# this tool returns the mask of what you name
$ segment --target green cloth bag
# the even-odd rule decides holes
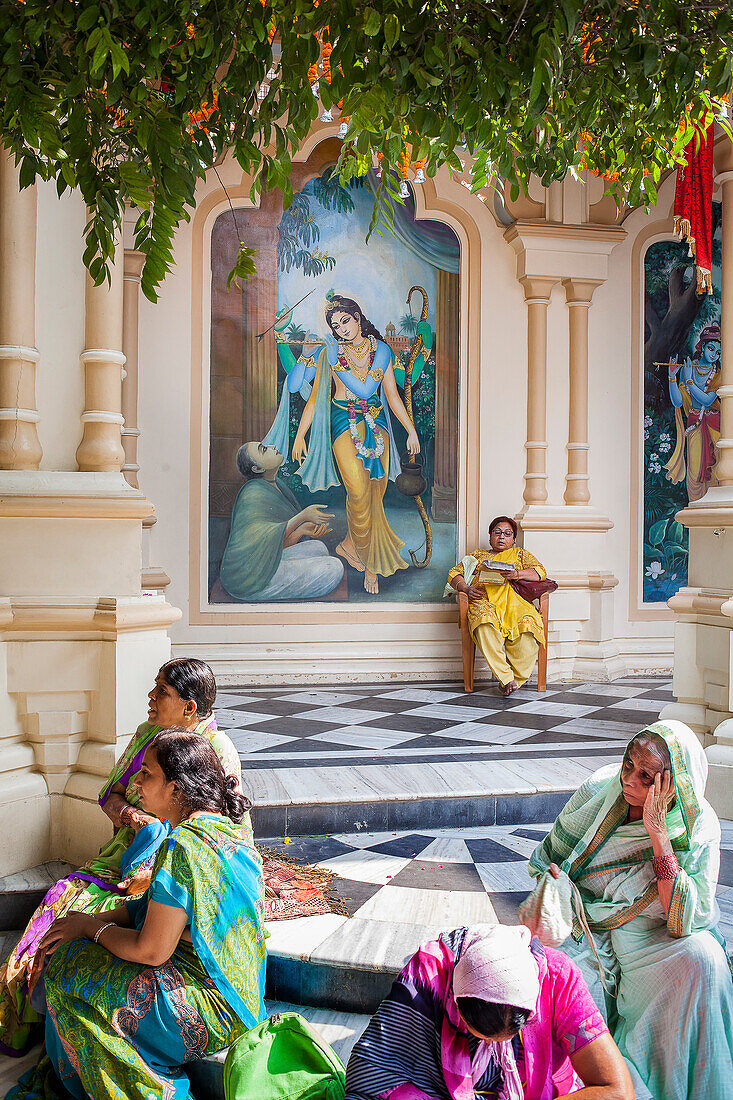
[[[236,1039],[229,1048],[224,1066],[224,1088],[226,1100],[343,1100],[345,1093],[345,1069],[339,1058],[302,1016],[294,1012],[285,1012],[273,1016]]]

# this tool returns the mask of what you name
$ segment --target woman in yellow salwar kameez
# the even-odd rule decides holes
[[[399,553],[404,545],[389,525],[384,511],[383,500],[389,478],[394,480],[400,468],[389,416],[390,410],[407,431],[407,450],[411,455],[421,451],[418,436],[400,396],[394,372],[394,354],[354,300],[333,294],[326,302],[325,317],[332,333],[305,361],[306,367],[316,365],[313,387],[305,407],[292,448],[292,459],[300,464],[299,477],[313,493],[343,483],[346,493],[347,534],[335,551],[364,577],[364,589],[371,594],[378,594],[378,576],[387,577],[409,566]],[[311,430],[308,446],[305,436]]]
[[[546,572],[540,562],[525,549],[515,547],[517,523],[504,515],[494,519],[489,528],[490,550],[476,549],[450,570],[444,595],[462,591],[468,593],[468,624],[474,641],[483,654],[491,670],[499,681],[504,695],[510,695],[527,681],[535,666],[540,645],[545,641],[542,619],[536,608],[516,593],[507,580],[497,583],[484,583],[479,579],[482,569],[513,566],[506,574],[507,578],[540,581],[546,579]]]

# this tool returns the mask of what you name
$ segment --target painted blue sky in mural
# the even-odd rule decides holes
[[[373,194],[368,187],[354,188],[349,193],[355,207],[353,214],[326,209],[313,196],[312,182],[302,190],[310,199],[312,213],[320,230],[320,238],[313,247],[335,258],[335,266],[321,275],[308,277],[298,267],[278,274],[278,308],[289,306],[313,286],[317,290],[294,311],[292,321],[315,333],[323,334],[325,326],[323,305],[327,291],[331,288],[358,301],[371,321],[383,332],[390,321],[400,332],[400,319],[408,310],[405,300],[407,291],[415,283],[425,286],[431,303],[428,320],[433,328],[435,323],[434,309],[436,285],[436,269],[408,250],[392,233],[385,231],[381,237],[375,233],[367,244],[365,239],[372,212]],[[418,311],[420,300],[413,299],[413,310]]]

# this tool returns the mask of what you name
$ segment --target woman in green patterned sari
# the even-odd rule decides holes
[[[723,941],[717,929],[719,918],[716,893],[720,856],[720,823],[704,795],[707,772],[706,756],[694,732],[679,721],[657,722],[638,733],[627,746],[621,768],[613,764],[594,773],[573,796],[530,861],[529,871],[536,876],[549,869],[557,878],[558,866],[577,884],[594,944],[578,929],[562,947],[578,964],[631,1071],[638,1100],[725,1100],[733,1087],[733,986]],[[593,946],[604,968],[601,976]]]
[[[51,955],[45,979],[47,1005],[45,1057],[7,1096],[25,1100],[185,1100],[190,1096],[184,1064],[226,1047],[237,1034],[264,1019],[265,958],[261,861],[253,845],[244,839],[238,825],[248,804],[206,740],[184,730],[165,730],[148,746],[138,778],[144,812],[169,822],[172,829],[155,856],[151,885],[143,897],[101,915],[73,912],[56,921],[40,943],[39,958]]]
[[[29,1004],[28,981],[38,943],[55,919],[73,909],[98,914],[119,905],[121,896],[136,896],[143,893],[150,880],[151,848],[136,866],[122,868],[122,860],[139,833],[154,833],[156,819],[143,812],[136,778],[147,746],[162,728],[178,726],[199,734],[211,742],[227,774],[235,776],[241,787],[241,765],[236,749],[227,735],[218,729],[212,710],[216,695],[215,679],[208,665],[194,658],[178,658],[163,664],[149,695],[148,721],[139,727],[105,783],[99,797],[100,806],[115,828],[114,837],[77,872],[58,882],[51,888],[31,918],[19,943],[0,969],[0,1051],[11,1056],[21,1055],[36,1039],[41,1019]],[[242,827],[243,836],[251,842],[251,826],[247,812]]]

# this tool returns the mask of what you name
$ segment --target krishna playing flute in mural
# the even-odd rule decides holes
[[[235,356],[224,357],[212,343],[210,542],[210,603],[334,600],[439,601],[445,572],[455,551],[458,354],[458,242],[448,226],[416,221],[411,201],[398,213],[395,235],[365,243],[372,198],[367,187],[342,188],[327,171],[304,187],[278,225],[277,306],[261,333],[244,332],[234,354],[242,357],[242,427],[237,436],[232,409]],[[227,324],[251,325],[246,304],[237,311],[221,299]],[[262,376],[277,399],[269,415],[252,403],[266,391]],[[219,453],[225,445],[236,462],[239,481],[233,479]],[[216,225],[212,242],[212,269],[217,249],[226,252],[226,238],[218,246]],[[225,418],[233,427],[217,439],[216,425]],[[218,323],[215,294],[212,306],[212,335]],[[412,315],[413,295],[422,297],[420,312]],[[258,378],[252,380],[251,359],[258,358]],[[322,274],[339,289],[328,289]]]

